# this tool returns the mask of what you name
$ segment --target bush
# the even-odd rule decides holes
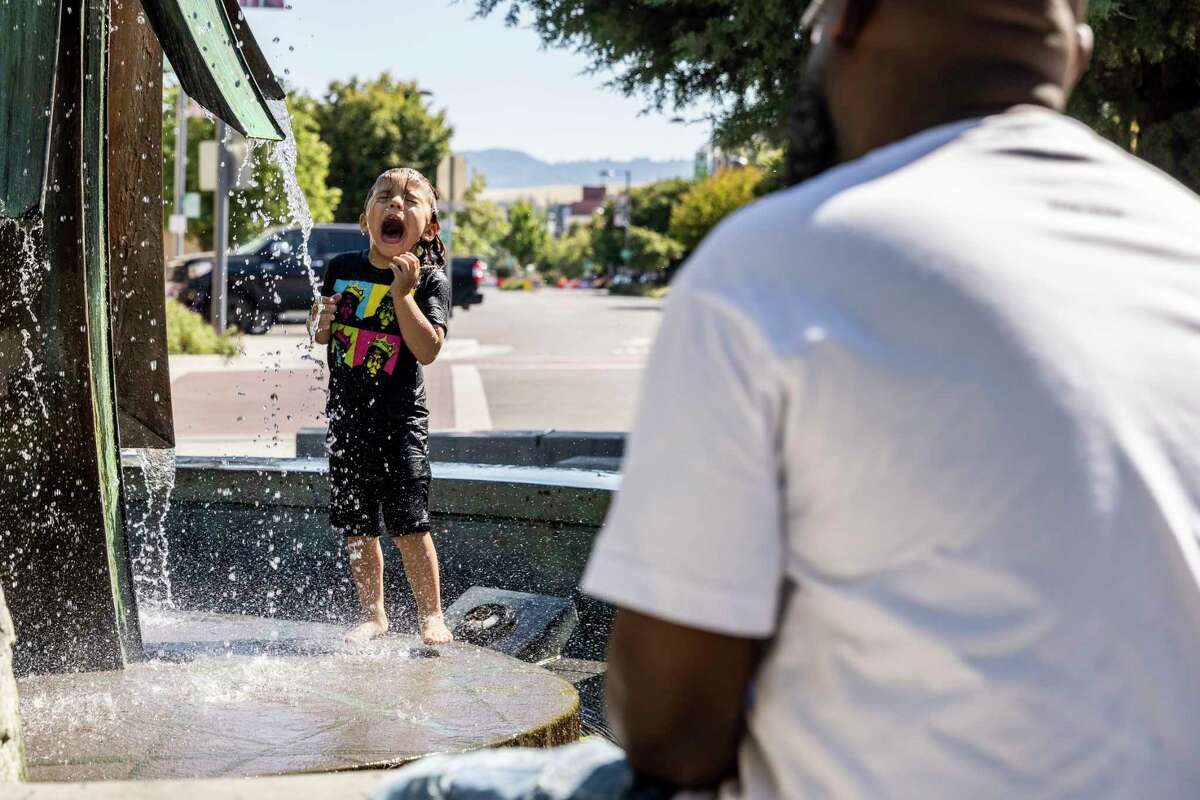
[[[169,354],[215,354],[229,357],[236,355],[241,351],[240,342],[232,327],[223,335],[218,335],[201,314],[188,309],[178,302],[168,298],[166,305],[167,346]]]

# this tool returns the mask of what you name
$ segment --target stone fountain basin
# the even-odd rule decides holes
[[[427,649],[414,636],[389,636],[363,646],[344,645],[341,627],[198,613],[157,613],[142,619],[147,646],[166,658],[131,665],[123,671],[26,677],[18,682],[30,780],[60,782],[244,777],[393,767],[431,753],[454,752],[510,744],[550,746],[579,738],[578,696],[572,685],[539,667],[463,643]]]

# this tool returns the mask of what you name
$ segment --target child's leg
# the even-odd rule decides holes
[[[388,632],[389,622],[384,609],[383,560],[379,538],[370,536],[348,536],[347,543],[351,573],[362,611],[362,621],[345,634],[347,641],[364,642]]]
[[[428,644],[440,644],[448,642],[453,638],[443,619],[441,603],[439,565],[436,551],[431,535],[427,532],[396,536],[392,539],[402,555],[405,572],[417,605],[419,626],[422,638]]]

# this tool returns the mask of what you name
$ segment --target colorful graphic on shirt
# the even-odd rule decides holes
[[[341,363],[348,367],[354,368],[363,367],[371,377],[377,377],[381,371],[389,375],[393,374],[399,356],[402,339],[397,335],[368,331],[346,325],[334,324],[331,329],[331,343],[333,355],[333,363]]]
[[[334,286],[334,292],[341,295],[336,310],[335,318],[338,323],[349,324],[357,320],[361,321],[373,316],[380,305],[389,294],[390,286],[359,280],[336,280]]]
[[[401,340],[399,336],[362,330],[359,330],[354,342],[352,367],[363,366],[372,377],[377,376],[381,370],[389,375],[393,373],[399,355]]]

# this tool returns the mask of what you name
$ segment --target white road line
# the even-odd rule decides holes
[[[455,429],[467,431],[485,431],[492,430],[493,424],[482,379],[478,368],[472,365],[451,364]]]

